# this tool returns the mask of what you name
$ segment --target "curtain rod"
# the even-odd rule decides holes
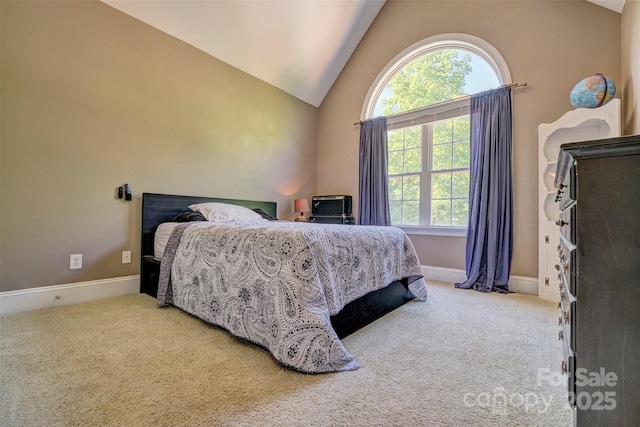
[[[476,95],[501,89],[508,88],[516,88],[523,87],[527,86],[527,81],[521,84],[516,82],[500,86],[500,87],[479,92],[474,95]],[[429,105],[428,107],[433,107],[450,103],[469,98],[473,95],[464,95],[450,100],[444,101]],[[409,113],[413,111],[417,111],[427,107],[424,107],[419,109],[407,111],[393,115],[387,116],[387,118],[392,117],[396,115]],[[359,126],[363,121],[358,121],[353,123],[353,126]]]

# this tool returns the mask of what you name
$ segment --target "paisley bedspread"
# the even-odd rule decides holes
[[[234,335],[264,347],[283,365],[308,373],[336,372],[357,369],[359,365],[356,359],[347,351],[331,326],[330,316],[336,314],[348,303],[370,292],[384,287],[396,280],[407,278],[410,292],[420,301],[426,300],[427,291],[413,245],[403,231],[394,227],[383,227],[301,223],[278,221],[253,221],[240,224],[208,222],[185,223],[178,225],[170,237],[162,260],[158,293],[158,305],[171,304],[205,321],[223,328]]]

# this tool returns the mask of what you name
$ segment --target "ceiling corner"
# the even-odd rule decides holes
[[[626,2],[626,0],[586,0],[588,1],[619,13],[622,13],[623,10]]]

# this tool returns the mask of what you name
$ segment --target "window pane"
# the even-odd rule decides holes
[[[422,144],[421,145],[422,137],[422,126],[415,126],[410,128],[405,129],[405,136],[404,147],[405,149],[412,148],[420,148]]]
[[[459,200],[453,200],[453,210],[452,225],[457,226],[466,226],[468,222],[468,200],[457,199]]]
[[[462,172],[456,172],[452,174],[452,188],[453,186],[452,197],[455,198],[462,198],[467,199],[469,196],[469,179],[470,175],[468,171]]]
[[[468,141],[470,136],[470,118],[468,115],[466,116],[453,119],[453,141]]]
[[[433,151],[432,170],[451,169],[452,163],[452,148],[451,144],[444,144],[440,145],[433,145]]]
[[[400,201],[390,201],[390,215],[392,224],[398,224],[398,225],[402,224],[402,202]]]
[[[401,150],[403,147],[403,138],[404,132],[401,128],[400,130],[396,130],[388,131],[387,136],[387,145],[389,151],[396,150]]]
[[[402,185],[403,177],[389,177],[389,197],[390,201],[396,201],[402,199]]]
[[[420,200],[420,176],[409,176],[404,178],[404,185],[403,200]]]
[[[402,174],[404,167],[404,160],[403,151],[389,151],[388,156],[388,174],[393,175]]]
[[[440,174],[433,174],[432,177],[432,195],[431,193],[433,199],[447,199],[451,198],[451,173],[442,173]]]
[[[442,226],[451,225],[451,200],[432,200],[432,224],[435,225]]]
[[[415,201],[408,202],[404,202],[403,207],[403,224],[408,225],[419,225],[419,202]]]
[[[464,142],[457,142],[453,144],[453,168],[470,168],[470,145],[468,140]]]
[[[411,149],[409,150],[405,150],[405,158],[404,173],[412,173],[421,172],[422,168],[422,149]]]
[[[433,123],[433,140],[434,144],[437,144],[445,142],[450,142],[452,139],[452,128],[453,120],[444,120],[446,121],[441,121]]]

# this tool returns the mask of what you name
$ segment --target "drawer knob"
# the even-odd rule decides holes
[[[565,311],[564,314],[564,318],[565,324],[568,324],[570,321],[570,315],[568,311]]]
[[[568,224],[568,223],[560,219],[558,220],[556,220],[555,223],[556,225],[560,226],[560,227],[565,225]]]
[[[564,374],[566,374],[568,370],[566,361],[564,359],[561,364],[561,372]]]
[[[561,329],[558,334],[558,340],[563,340],[564,336],[563,337],[563,332]]]

